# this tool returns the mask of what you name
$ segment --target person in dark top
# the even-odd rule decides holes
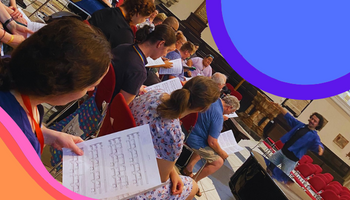
[[[132,101],[139,92],[140,88],[148,76],[145,67],[147,63],[146,57],[150,57],[154,59],[164,56],[173,49],[176,41],[174,29],[166,25],[159,25],[153,30],[150,26],[146,25],[137,31],[136,38],[139,43],[133,45],[127,44],[121,45],[112,50],[113,57],[112,64],[114,68],[116,79],[116,84],[113,98],[117,93],[122,93],[125,99],[128,104]]]
[[[40,125],[42,120],[42,112],[39,111],[41,103],[48,103],[52,105],[64,105],[85,95],[88,91],[93,90],[107,72],[111,57],[110,46],[102,34],[81,21],[73,18],[64,18],[52,22],[39,30],[24,41],[15,49],[10,60],[0,60],[0,107],[6,111],[24,133],[23,137],[26,137],[32,145],[37,154],[40,156],[43,149],[43,145],[47,144],[59,149],[64,147],[72,149],[77,154],[82,155],[83,153],[75,143],[82,142],[81,138],[64,133],[52,130]]]
[[[116,8],[108,8],[102,9],[93,13],[89,22],[92,25],[100,29],[106,37],[110,43],[112,49],[116,47],[121,44],[127,43],[128,44],[134,44],[134,34],[131,26],[135,26],[140,23],[143,23],[155,10],[155,6],[152,0],[126,0],[120,7]]]
[[[299,160],[305,155],[308,150],[311,150],[321,155],[323,154],[323,150],[324,148],[321,142],[316,130],[322,128],[324,120],[323,116],[316,112],[311,115],[308,124],[304,124],[293,117],[283,108],[279,104],[275,103],[275,104],[279,109],[284,116],[288,123],[293,129],[281,137],[281,141],[284,145],[281,150],[274,153],[269,159],[273,163],[277,166],[277,165],[281,164],[281,170],[288,175],[292,171]]]

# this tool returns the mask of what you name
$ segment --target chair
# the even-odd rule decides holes
[[[240,102],[242,100],[242,96],[239,92],[235,90],[233,86],[229,83],[226,83],[227,88],[232,92],[230,94],[236,97],[237,97],[237,98]]]
[[[311,164],[307,163],[308,164],[302,164],[296,167],[296,168],[300,173],[302,175],[302,179],[303,178],[306,180],[309,176],[314,174],[316,170]]]
[[[320,176],[315,176],[311,178],[310,177],[310,181],[309,179],[308,181],[312,187],[313,190],[317,193],[325,188],[327,184],[326,183]]]
[[[328,190],[334,191],[337,195],[341,195],[340,194],[342,190],[342,188],[340,188],[335,185],[328,185],[323,189],[326,191],[330,191]]]
[[[68,0],[70,4],[74,6],[84,13],[84,14],[90,17],[93,13],[104,8],[108,8],[109,6],[101,0]],[[76,9],[72,9],[71,7],[72,12],[74,12],[79,15],[80,14],[81,16],[81,13],[78,13]]]
[[[314,165],[316,168],[315,174],[320,174],[323,170],[319,165],[315,164]]]
[[[102,110],[102,106],[103,102],[110,103],[112,98],[116,83],[115,73],[114,71],[114,67],[110,63],[109,69],[107,73],[103,79],[101,81],[97,88],[95,99],[96,104],[100,111]],[[89,96],[92,93],[94,92],[89,92]]]
[[[326,182],[327,184],[331,182],[333,182],[331,181],[335,178],[329,173],[324,173],[324,175],[326,178]]]
[[[325,191],[320,194],[323,199],[326,200],[338,200],[340,199],[338,195],[333,191]]]
[[[120,92],[114,98],[108,109],[98,136],[103,136],[111,133],[120,131],[134,127],[136,127],[136,124],[130,109],[123,96]]]
[[[342,196],[346,195],[350,196],[350,192],[349,189],[343,186],[342,185],[342,190],[340,194]]]
[[[282,140],[279,140],[275,142],[275,145],[278,150],[282,149],[284,145],[285,144],[280,141]]]
[[[182,122],[182,125],[187,132],[187,133],[191,133],[190,132],[195,125],[197,121],[198,117],[198,113],[192,113],[186,116],[179,120]]]
[[[299,160],[299,164],[312,163],[313,161],[311,157],[307,155],[305,155]]]
[[[328,184],[330,185],[337,185],[335,186],[340,187],[343,191],[343,186],[337,181],[333,181]],[[350,193],[349,192],[349,194],[350,194]]]

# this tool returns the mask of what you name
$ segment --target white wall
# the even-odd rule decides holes
[[[204,0],[178,0],[180,1],[174,4],[170,7],[168,9],[173,13],[181,20],[185,20],[189,17],[191,12],[195,12]],[[220,53],[211,34],[210,28],[208,27],[204,29],[201,35],[201,38],[209,45],[215,50],[219,53]]]

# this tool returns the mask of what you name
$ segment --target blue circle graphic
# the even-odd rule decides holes
[[[209,25],[215,41],[221,52],[233,69],[249,82],[266,91],[280,96],[297,99],[315,99],[333,96],[349,89],[348,82],[350,78],[350,27],[348,22],[350,18],[350,2],[344,0],[336,1],[318,1],[314,0],[306,1],[250,1],[223,0],[219,1],[207,0],[207,6]]]

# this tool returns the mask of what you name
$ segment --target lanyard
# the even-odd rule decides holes
[[[33,115],[33,112],[31,108],[30,100],[28,96],[24,95],[21,94],[21,95],[23,102],[27,109],[29,115],[32,120],[32,124],[34,124],[35,134],[40,144],[40,151],[42,155],[42,153],[44,144],[44,140],[43,136],[42,131],[39,125],[36,121]]]
[[[119,7],[120,11],[121,11],[123,16],[124,16],[125,19],[126,17],[126,16],[123,10]]]
[[[138,48],[134,45],[133,46],[134,50],[135,50],[141,59],[144,64],[145,65],[146,65],[145,60],[146,60],[143,55],[140,49]]]

